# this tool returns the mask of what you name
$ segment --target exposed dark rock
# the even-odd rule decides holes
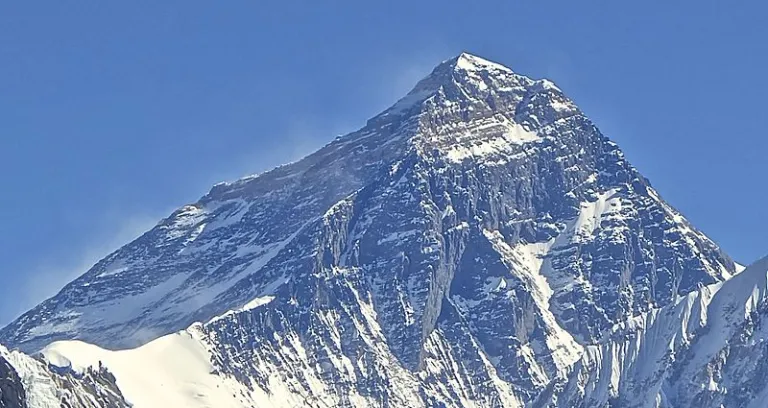
[[[20,378],[15,370],[8,361],[1,357],[0,358],[0,407],[5,408],[27,408],[25,390]]]

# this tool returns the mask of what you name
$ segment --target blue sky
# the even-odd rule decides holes
[[[179,205],[197,200],[213,183],[264,170],[301,157],[338,135],[363,125],[365,120],[392,103],[436,64],[465,50],[507,65],[522,74],[553,79],[614,140],[661,194],[740,262],[749,262],[768,253],[766,198],[766,99],[768,63],[766,11],[762,2],[740,2],[738,8],[719,1],[674,1],[651,5],[642,2],[426,1],[355,2],[279,1],[164,1],[4,2],[0,13],[0,324],[55,292],[105,254],[142,232]]]

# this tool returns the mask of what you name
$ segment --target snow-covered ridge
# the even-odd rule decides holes
[[[768,315],[768,256],[746,268],[743,272],[724,282],[704,287],[679,299],[676,303],[627,320],[614,329],[616,334],[602,344],[588,347],[581,362],[576,365],[561,393],[535,406],[559,407],[572,406],[576,407],[601,406],[613,401],[629,408],[693,406],[710,407],[732,406],[745,407],[762,407],[768,378],[764,375],[765,364],[756,362],[765,357],[765,343],[768,333],[763,326]],[[732,389],[746,389],[742,394],[734,393]]]
[[[18,407],[37,408],[59,408],[64,406],[72,408],[118,408],[129,407],[120,391],[115,384],[112,375],[97,363],[89,367],[85,367],[76,375],[70,371],[68,365],[63,365],[57,370],[50,367],[43,361],[36,359],[18,351],[11,351],[0,344],[0,372],[7,363],[13,371],[10,376],[0,378],[0,406],[12,408]],[[18,397],[16,401],[8,399],[13,396]],[[14,396],[6,394],[13,389]],[[14,384],[14,377],[18,378],[18,383]]]
[[[136,349],[112,351],[79,341],[67,341],[55,342],[46,347],[42,352],[46,360],[51,364],[62,367],[69,367],[77,372],[83,372],[90,367],[96,367],[101,364],[109,369],[115,376],[119,387],[128,402],[137,408],[194,407],[218,407],[227,408],[234,407],[267,406],[263,400],[253,399],[245,400],[246,390],[236,381],[215,375],[211,360],[212,356],[204,340],[200,327],[196,325],[187,330],[162,337]],[[247,398],[258,398],[246,393]]]

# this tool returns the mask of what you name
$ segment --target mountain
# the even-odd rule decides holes
[[[617,366],[616,359],[647,363],[628,349],[654,342],[656,327],[649,318],[681,307],[686,301],[729,280],[742,269],[658,195],[650,184],[562,91],[549,80],[534,80],[476,56],[462,54],[439,65],[408,94],[357,131],[338,138],[304,159],[258,175],[214,186],[200,201],[180,208],[141,237],[109,255],[65,288],[0,331],[0,343],[42,354],[48,363],[79,372],[101,360],[114,375],[127,400],[140,406],[348,406],[513,407],[536,404],[543,406],[609,406],[622,397],[650,391],[640,386],[625,390],[620,386],[662,369],[649,363],[638,373]],[[627,377],[605,374],[602,367],[624,369]],[[672,374],[654,376],[666,390]],[[679,401],[661,392],[643,396]],[[666,322],[687,327],[681,315]]]

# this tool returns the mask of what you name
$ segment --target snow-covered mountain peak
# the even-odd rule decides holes
[[[548,126],[559,120],[582,114],[574,103],[569,99],[550,80],[536,80],[515,73],[507,67],[468,53],[463,53],[439,64],[408,93],[389,108],[368,120],[365,126],[359,130],[337,138],[318,151],[297,162],[281,166],[267,172],[214,186],[207,198],[235,197],[253,193],[256,185],[261,192],[265,186],[294,182],[321,163],[343,167],[351,158],[366,162],[371,167],[377,159],[380,163],[399,161],[398,156],[415,148],[429,155],[435,153],[450,162],[460,163],[468,157],[483,158],[490,161],[499,160],[498,154],[506,155],[515,154],[521,145],[539,141],[546,136]],[[275,182],[264,183],[265,178]]]
[[[456,70],[479,71],[486,71],[490,72],[497,71],[503,71],[508,73],[512,73],[511,69],[500,64],[488,60],[475,55],[470,54],[465,51],[453,59],[449,60]]]
[[[367,127],[381,128],[403,126],[410,126],[417,129],[408,140],[410,144],[417,146],[417,150],[453,163],[463,163],[467,158],[479,159],[489,163],[505,162],[505,156],[517,154],[524,145],[540,142],[545,138],[554,136],[550,129],[556,122],[581,115],[580,109],[553,83],[545,79],[537,80],[518,74],[500,64],[463,52],[458,56],[441,63],[406,95],[391,107],[369,121]]]
[[[419,107],[425,101],[441,95],[455,102],[464,101],[476,98],[478,90],[492,93],[508,91],[512,88],[525,88],[533,85],[537,82],[521,75],[515,74],[511,69],[499,64],[468,53],[462,53],[455,57],[444,61],[435,67],[430,74],[418,82],[414,88],[404,97],[380,115],[372,120],[375,121],[394,116],[402,116],[414,113],[414,107]]]
[[[109,350],[167,344],[159,339],[199,323],[205,335],[194,339],[195,350],[213,354],[217,372],[250,389],[287,392],[303,406],[415,406],[519,406],[531,401],[556,379],[565,378],[575,362],[625,322],[671,304],[702,286],[719,283],[737,272],[732,260],[661,198],[611,141],[551,81],[530,79],[475,56],[464,54],[439,65],[405,97],[356,131],[336,139],[301,160],[236,182],[218,184],[196,203],[177,210],[147,233],[105,258],[57,294],[0,331],[0,341],[33,353],[58,340],[78,340]]]

